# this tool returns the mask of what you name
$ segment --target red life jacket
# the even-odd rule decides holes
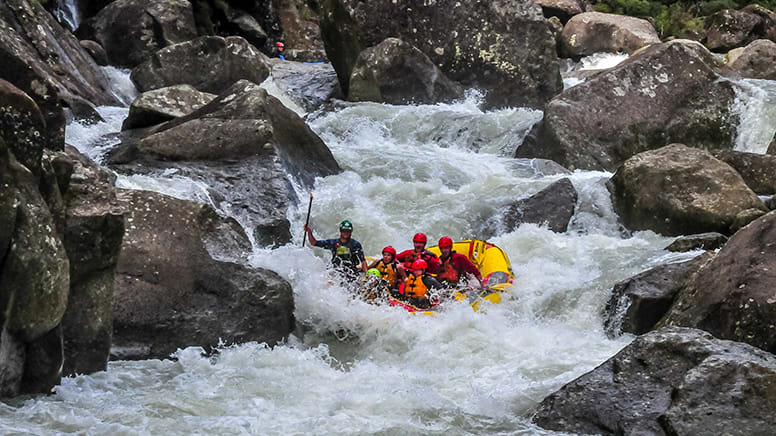
[[[446,281],[450,284],[457,284],[460,275],[452,263],[454,252],[455,251],[451,251],[450,255],[445,259],[440,258],[441,264],[439,271],[437,275],[437,279]]]

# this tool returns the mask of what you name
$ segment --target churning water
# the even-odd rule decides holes
[[[389,243],[399,250],[409,248],[411,235],[421,230],[434,239],[447,235],[456,238],[477,237],[497,222],[500,211],[510,202],[532,194],[563,177],[569,177],[580,195],[577,210],[567,234],[558,234],[536,225],[525,225],[491,239],[509,254],[517,279],[505,302],[475,313],[465,305],[453,305],[434,317],[409,316],[406,312],[351,300],[345,290],[327,284],[327,252],[299,247],[306,203],[290,212],[295,243],[271,250],[255,249],[248,263],[277,271],[294,286],[298,328],[286,344],[271,348],[253,343],[224,347],[218,355],[204,358],[198,348],[187,348],[165,361],[111,362],[106,372],[65,379],[54,395],[15,400],[0,406],[0,431],[4,434],[213,434],[236,435],[297,434],[493,434],[558,435],[530,424],[531,411],[548,394],[612,356],[633,338],[626,336],[611,340],[603,332],[601,311],[615,282],[655,265],[689,258],[698,253],[674,254],[662,250],[671,240],[646,231],[628,235],[619,226],[604,185],[610,173],[582,171],[559,175],[537,160],[516,160],[509,157],[541,113],[521,108],[482,112],[478,107],[480,97],[474,92],[462,103],[404,107],[366,103],[344,104],[336,112],[308,114],[308,122],[330,148],[345,171],[316,181],[312,225],[318,237],[335,237],[338,222],[347,217],[355,223],[354,235],[373,256]],[[67,140],[96,161],[117,142],[105,133],[118,130],[126,108],[100,108],[107,122],[86,126],[72,123],[67,130]],[[119,177],[118,185],[135,189],[149,189],[210,204],[206,187],[173,175],[154,177]]]

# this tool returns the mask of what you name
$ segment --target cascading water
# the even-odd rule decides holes
[[[271,349],[257,343],[226,347],[217,356],[203,357],[197,347],[179,351],[174,361],[111,362],[107,372],[65,379],[53,395],[0,403],[1,433],[41,434],[64,433],[93,434],[516,434],[557,435],[530,424],[530,412],[546,395],[609,358],[633,338],[607,339],[602,327],[601,310],[615,282],[654,265],[691,258],[697,253],[675,254],[662,250],[671,240],[647,231],[624,236],[613,212],[604,183],[609,173],[580,171],[567,175],[546,172],[536,161],[507,158],[541,113],[516,108],[484,112],[478,109],[476,93],[460,103],[403,107],[365,103],[345,105],[336,112],[307,115],[309,124],[326,142],[345,171],[316,181],[312,225],[318,237],[334,237],[338,221],[346,217],[355,223],[354,235],[373,256],[386,244],[409,249],[411,234],[422,230],[435,239],[445,234],[458,239],[477,235],[483,224],[510,201],[530,195],[562,177],[569,177],[581,197],[568,233],[558,234],[536,225],[525,225],[491,240],[507,251],[518,279],[504,302],[477,313],[464,305],[452,305],[434,317],[409,316],[406,312],[349,299],[347,291],[328,284],[328,253],[299,247],[304,210],[291,210],[289,218],[298,241],[273,250],[255,249],[248,263],[277,271],[293,285],[298,326],[288,343]],[[108,122],[89,126],[71,124],[67,131],[68,141],[97,161],[114,143],[103,134],[118,129],[126,108],[99,108]],[[120,186],[160,191],[177,197],[209,202],[206,188],[173,174],[150,178],[119,176]]]
[[[68,27],[71,31],[75,31],[80,26],[81,18],[79,10],[75,0],[57,0],[57,5],[54,11],[54,15],[58,21]]]

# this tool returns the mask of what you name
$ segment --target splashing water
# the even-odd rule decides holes
[[[735,150],[762,154],[766,152],[776,133],[776,81],[749,79],[743,79],[735,82],[736,97],[731,110],[741,118],[735,143]]]

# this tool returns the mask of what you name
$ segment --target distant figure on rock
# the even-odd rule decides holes
[[[416,233],[413,238],[414,249],[406,250],[399,254],[396,258],[399,262],[403,263],[404,268],[408,270],[412,269],[413,262],[416,260],[421,259],[427,263],[428,271],[431,274],[436,274],[439,267],[439,261],[436,255],[425,249],[427,241],[427,236],[422,233]]]
[[[399,292],[409,303],[418,308],[423,309],[429,309],[432,305],[430,298],[431,296],[429,291],[442,289],[442,285],[435,279],[431,276],[427,274],[427,264],[425,260],[420,259],[412,262],[412,273],[400,287]]]
[[[447,237],[442,237],[438,244],[441,254],[439,258],[440,263],[440,267],[436,278],[444,285],[448,287],[454,287],[458,284],[460,280],[468,275],[474,276],[482,286],[482,277],[480,272],[477,268],[466,256],[453,251],[453,242],[451,238]]]
[[[362,271],[365,273],[368,270],[362,246],[357,240],[351,238],[353,226],[350,220],[343,220],[339,225],[340,237],[336,239],[320,240],[316,240],[310,227],[306,225],[305,228],[310,243],[314,246],[330,250],[332,253],[332,264],[336,270],[342,274],[347,282],[351,282],[357,279]]]
[[[382,251],[382,259],[374,261],[369,267],[370,269],[374,268],[380,272],[380,276],[386,283],[389,292],[398,289],[400,283],[402,283],[406,280],[407,276],[405,269],[396,259],[396,250],[391,246],[386,246]]]
[[[277,42],[276,45],[276,47],[278,55],[279,58],[285,60],[285,58],[283,54],[284,50],[284,43],[282,42]]]

